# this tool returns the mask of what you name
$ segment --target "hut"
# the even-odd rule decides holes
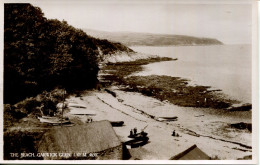
[[[210,157],[196,146],[197,145],[194,145],[190,147],[184,151],[170,158],[170,160],[210,160]]]
[[[93,160],[106,160],[110,159],[117,160],[121,160],[123,156],[122,149],[123,149],[122,144],[118,138],[109,121],[97,121],[99,122],[94,122],[87,124],[70,127],[60,127],[54,128],[44,134],[39,144],[38,153],[53,153],[53,156],[44,155],[42,159],[61,160],[59,159],[80,160],[90,159]]]

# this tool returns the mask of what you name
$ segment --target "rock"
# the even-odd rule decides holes
[[[245,104],[235,104],[228,108],[227,109],[227,110],[234,111],[248,111],[252,109],[252,104],[247,103]]]
[[[244,156],[243,158],[239,158],[236,160],[252,160],[252,155],[246,155],[248,156]]]
[[[244,129],[248,129],[251,133],[252,131],[252,124],[250,123],[239,122],[241,123],[237,123],[231,124],[231,128]]]
[[[116,97],[116,93],[108,89],[105,89],[105,91],[112,95],[114,97]]]

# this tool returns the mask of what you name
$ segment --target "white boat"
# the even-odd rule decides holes
[[[43,117],[39,117],[37,118],[50,119],[54,119],[58,117],[52,116],[41,116]]]
[[[179,118],[176,116],[172,116],[174,117],[158,117],[157,120],[160,121],[175,121]]]
[[[73,115],[96,115],[96,112],[92,110],[85,109],[71,108],[69,113]]]
[[[38,119],[41,120],[39,121],[43,123],[56,124],[61,124],[70,123],[69,119],[62,119],[57,117],[53,117],[43,116],[42,117],[38,117]]]
[[[71,108],[69,107],[74,108],[84,108],[82,109],[88,108],[84,105],[83,105],[75,103],[68,103],[68,107]]]

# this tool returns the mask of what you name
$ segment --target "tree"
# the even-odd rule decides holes
[[[106,40],[100,40],[87,35],[86,33],[81,30],[68,25],[66,21],[61,21],[54,19],[46,19],[40,8],[27,4],[5,4],[4,7],[4,103],[15,103],[27,97],[34,96],[43,91],[44,90],[50,90],[58,86],[62,86],[68,90],[73,90],[76,88],[90,88],[95,87],[97,80],[99,58],[100,50],[103,55],[112,54],[117,51],[132,51],[132,50],[119,43],[113,43]]]

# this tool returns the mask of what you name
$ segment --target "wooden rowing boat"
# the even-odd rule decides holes
[[[131,146],[129,147],[134,148],[142,146],[146,144],[147,144],[147,143],[149,139],[149,137],[139,137],[141,138],[136,138],[132,140],[130,140],[124,143],[126,145]]]
[[[56,117],[49,117],[43,116],[45,117],[39,117],[37,118],[41,121],[40,122],[44,123],[55,124],[63,124],[70,123],[69,119],[63,119]]]
[[[175,121],[179,118],[176,116],[172,116],[174,117],[158,117],[158,119],[156,120],[161,121]]]
[[[110,121],[111,125],[115,127],[123,126],[124,122],[125,121]]]

